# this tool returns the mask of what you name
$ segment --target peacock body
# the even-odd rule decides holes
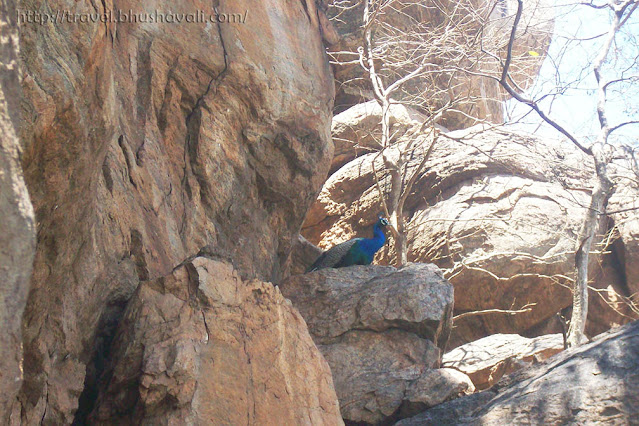
[[[386,243],[386,237],[382,229],[389,224],[387,219],[380,217],[373,229],[373,238],[356,238],[336,245],[325,252],[308,268],[306,272],[310,272],[325,268],[337,268],[355,265],[367,265],[372,263],[375,253]]]

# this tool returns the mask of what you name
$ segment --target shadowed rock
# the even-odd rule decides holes
[[[0,0],[0,335],[0,424],[10,424],[10,417],[17,422],[20,417],[20,408],[14,399],[22,384],[23,374],[23,354],[21,320],[26,303],[35,250],[35,224],[33,208],[26,188],[20,159],[23,148],[18,137],[20,104],[21,96],[19,76],[20,72],[18,60],[18,30],[16,20],[16,3],[12,0]]]
[[[598,336],[589,344],[565,351],[541,363],[519,371],[503,379],[489,390],[440,405],[414,417],[397,422],[397,426],[513,424],[610,424],[618,425],[635,424],[639,415],[639,320]]]

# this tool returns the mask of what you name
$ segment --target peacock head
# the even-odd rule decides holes
[[[379,221],[378,219],[378,224],[380,227],[384,227],[389,225],[389,220],[380,215],[379,217],[378,215]]]

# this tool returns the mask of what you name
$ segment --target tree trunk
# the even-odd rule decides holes
[[[401,268],[407,264],[407,240],[406,235],[402,233],[398,233],[396,240],[395,238],[396,244],[396,250],[397,254],[396,265],[397,268]]]
[[[395,209],[392,217],[392,221],[397,230],[397,235],[395,239],[396,253],[397,256],[396,261],[396,267],[400,268],[406,265],[408,261],[407,260],[408,249],[407,244],[407,238],[403,216],[403,203],[399,201],[396,209]]]
[[[608,200],[611,194],[613,185],[607,175],[607,161],[598,155],[594,155],[597,180],[593,189],[590,205],[579,236],[579,246],[575,255],[575,283],[573,289],[573,310],[567,337],[567,343],[569,347],[574,347],[584,343],[587,339],[585,335],[585,328],[588,311],[588,276],[589,254],[599,226],[600,215],[604,214]]]
[[[400,204],[402,180],[401,171],[401,163],[387,154],[384,154],[385,167],[390,176],[391,182],[391,188],[389,196],[389,212],[390,216],[389,220],[392,228],[395,241],[396,252],[397,252],[396,266],[401,267],[405,265],[407,256],[406,252],[407,250],[406,236],[404,231],[402,210]]]
[[[390,216],[389,219],[395,241],[395,246],[397,254],[396,265],[398,267],[406,266],[407,260],[407,239],[405,233],[403,219],[403,210],[400,202],[402,193],[402,154],[399,147],[390,147],[390,103],[388,99],[384,98],[381,105],[382,109],[382,135],[383,157],[384,165],[390,176],[389,212]],[[393,148],[397,151],[395,156],[392,152]]]

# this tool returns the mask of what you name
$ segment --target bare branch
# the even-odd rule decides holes
[[[627,125],[638,124],[639,124],[639,120],[632,120],[630,121],[624,122],[609,129],[608,131],[608,135],[609,135],[615,131]]]
[[[494,314],[496,313],[512,315],[530,312],[535,305],[536,307],[536,303],[529,303],[516,310],[508,309],[507,310],[501,309],[490,309],[477,311],[465,312],[461,314],[457,315],[453,317],[453,322],[454,322],[467,317],[483,315]]]

